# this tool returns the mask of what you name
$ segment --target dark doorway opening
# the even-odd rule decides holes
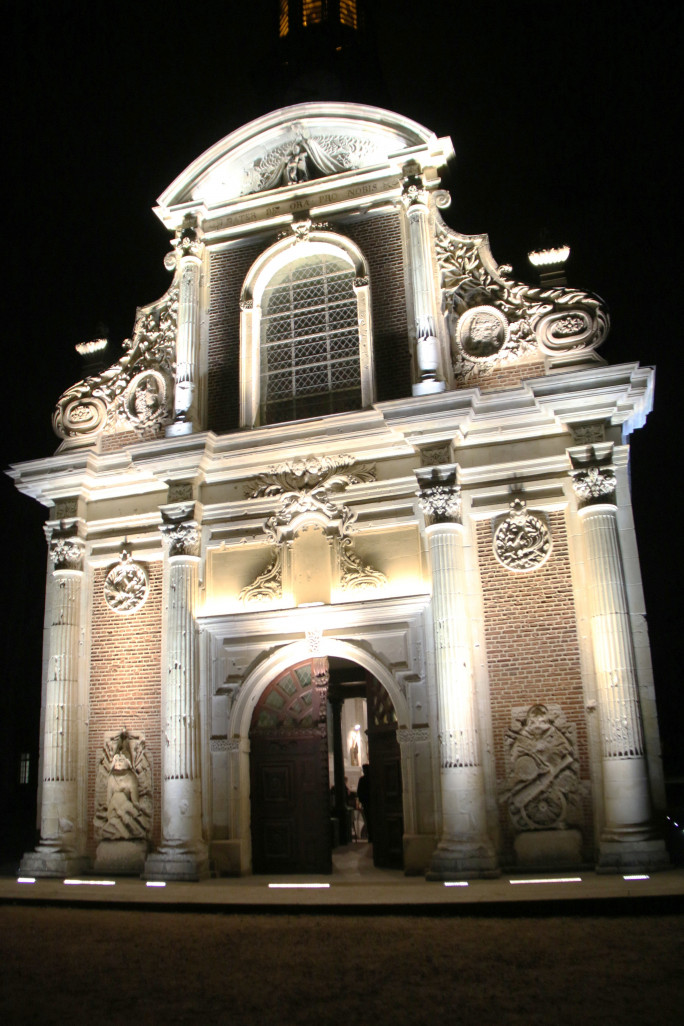
[[[250,731],[251,828],[253,872],[261,874],[331,873],[333,847],[371,843],[375,867],[403,868],[403,819],[401,768],[396,714],[387,690],[370,674],[352,662],[337,658],[312,658],[287,669],[275,678],[260,697],[253,714]],[[345,703],[353,701],[358,714],[360,699],[365,713],[354,725],[357,764],[352,771],[349,738],[342,739]],[[366,804],[371,838],[361,830],[366,817],[361,815],[356,798],[356,783],[361,774],[361,760],[368,756],[370,801]]]

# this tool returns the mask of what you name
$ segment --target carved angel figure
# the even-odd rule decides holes
[[[142,735],[129,733],[125,729],[119,733],[106,735],[98,767],[96,782],[94,827],[96,840],[113,840],[148,839],[151,833],[152,819],[152,774]]]

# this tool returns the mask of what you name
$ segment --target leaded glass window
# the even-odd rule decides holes
[[[327,254],[316,254],[307,258],[290,263],[276,273],[265,288],[261,303],[260,389],[261,423],[266,424],[356,409],[362,406],[357,301],[353,284],[356,272],[344,259]]]

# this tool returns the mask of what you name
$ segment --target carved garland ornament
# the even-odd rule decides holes
[[[508,265],[497,266],[492,257],[485,236],[465,237],[438,223],[435,243],[452,340],[452,359],[455,376],[465,382],[498,365],[518,359],[537,351],[551,355],[572,351],[589,352],[601,344],[609,331],[609,316],[600,299],[590,293],[562,287],[544,288],[517,283],[509,277],[512,270]]]
[[[246,494],[247,498],[256,498],[279,495],[289,492],[313,490],[316,486],[324,485],[327,491],[340,491],[349,486],[375,480],[375,468],[370,465],[359,464],[353,472],[340,472],[355,465],[355,458],[347,453],[334,456],[315,456],[290,460],[270,467],[267,471],[253,478],[247,485]]]
[[[149,592],[149,576],[143,565],[134,561],[128,551],[124,549],[117,564],[111,568],[105,579],[104,586],[104,595],[106,603],[112,611],[121,614],[133,613],[140,609],[147,599]]]
[[[87,378],[70,387],[59,399],[53,417],[53,428],[60,438],[93,438],[102,432],[128,429],[141,430],[169,420],[175,369],[176,328],[178,301],[178,287],[174,285],[159,302],[139,310],[132,338],[123,342],[124,354],[120,360],[105,371]]]
[[[344,454],[332,457],[312,457],[284,462],[252,480],[247,489],[247,497],[280,496],[279,508],[265,523],[264,532],[276,549],[274,558],[254,581],[241,591],[238,599],[244,604],[282,599],[283,567],[283,535],[296,519],[310,513],[333,524],[338,536],[339,568],[339,581],[342,590],[359,590],[376,588],[387,583],[387,578],[381,571],[363,563],[353,551],[352,527],[358,515],[345,505],[337,506],[330,498],[328,493],[340,491],[351,485],[375,479],[374,467],[359,466],[354,473],[340,474],[341,469],[354,466],[355,462],[352,456]]]
[[[519,572],[531,571],[537,569],[548,559],[552,548],[550,532],[545,518],[528,513],[525,500],[517,498],[510,503],[510,511],[494,530],[493,551],[498,561],[508,569]]]

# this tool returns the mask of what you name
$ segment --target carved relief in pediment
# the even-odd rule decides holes
[[[561,357],[565,354],[588,355],[603,341],[609,331],[609,317],[603,302],[591,293],[565,287],[536,287],[517,282],[511,277],[512,269],[505,265],[496,266],[485,236],[463,236],[438,223],[435,244],[441,278],[443,302],[450,334],[454,377],[460,383],[473,382],[497,367],[534,356]]]
[[[170,420],[175,366],[176,332],[178,301],[178,288],[174,285],[160,301],[139,311],[132,338],[123,342],[124,354],[119,361],[107,369],[73,385],[60,397],[53,415],[53,427],[57,435],[64,439],[93,439],[105,431],[128,430],[139,431]]]

